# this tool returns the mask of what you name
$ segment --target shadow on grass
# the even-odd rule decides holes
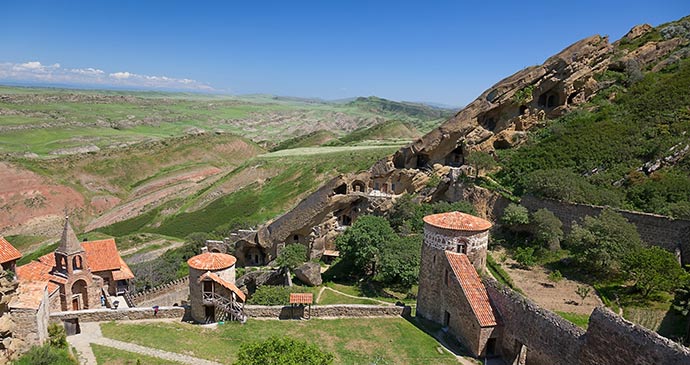
[[[439,343],[442,346],[452,353],[455,356],[461,356],[472,357],[471,353],[460,343],[454,337],[443,330],[442,326],[436,323],[417,316],[403,315],[403,318],[416,327],[430,336],[436,339]]]
[[[663,319],[661,323],[657,332],[661,335],[674,341],[682,341],[686,338],[688,327],[688,318],[683,317],[682,315],[672,309],[670,309],[666,314]]]

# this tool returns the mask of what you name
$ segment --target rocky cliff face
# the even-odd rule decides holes
[[[601,77],[607,71],[624,72],[630,80],[642,76],[644,71],[662,68],[690,55],[690,16],[676,22],[655,28],[645,24],[635,27],[620,40],[612,44],[607,37],[596,35],[580,40],[548,59],[541,65],[526,68],[502,80],[484,92],[474,101],[436,129],[385,159],[378,162],[365,173],[341,176],[329,182],[289,212],[259,229],[255,242],[267,252],[268,262],[285,244],[300,243],[310,246],[312,257],[318,257],[333,241],[336,234],[361,214],[385,212],[399,194],[424,192],[427,199],[468,200],[475,204],[480,215],[491,216],[499,196],[481,188],[463,185],[457,177],[472,168],[465,165],[465,159],[471,151],[478,150],[494,154],[495,150],[514,147],[526,141],[526,132],[542,125],[545,120],[561,116],[588,101],[600,91],[613,84]],[[428,183],[434,174],[443,182],[431,189]]]

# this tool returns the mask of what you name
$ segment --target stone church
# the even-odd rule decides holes
[[[127,290],[129,280],[134,278],[133,273],[121,257],[113,239],[79,242],[67,218],[66,217],[60,243],[55,251],[27,264],[17,267],[17,276],[21,284],[32,282],[41,282],[46,284],[48,291],[51,312],[101,308],[102,304],[101,297],[119,295]]]
[[[457,212],[451,212],[431,215],[424,217],[424,242],[422,247],[417,304],[417,315],[431,321],[441,324],[445,330],[454,336],[477,357],[490,356],[496,354],[498,315],[492,306],[485,287],[478,273],[484,272],[488,245],[489,230],[493,224],[485,220],[468,214]]]

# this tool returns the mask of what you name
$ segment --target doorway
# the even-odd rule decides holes
[[[444,311],[443,326],[444,327],[448,327],[449,325],[450,317],[450,313],[448,311]]]

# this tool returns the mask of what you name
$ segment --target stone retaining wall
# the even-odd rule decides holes
[[[362,317],[385,316],[396,316],[409,315],[410,311],[410,307],[397,306],[391,305],[312,305],[311,310],[311,318],[336,317]],[[273,318],[286,319],[303,317],[308,311],[306,307],[275,306],[246,305],[244,308],[245,313],[251,318]]]
[[[112,321],[149,319],[160,318],[177,318],[182,319],[185,313],[185,307],[160,307],[158,313],[154,318],[154,308],[146,308],[139,307],[135,308],[111,309],[99,309],[76,311],[55,312],[50,314],[50,318],[51,322],[60,322],[67,319],[77,319],[81,322]]]
[[[189,276],[184,277],[139,293],[132,295],[132,300],[136,306],[151,306],[155,305],[164,306],[171,306],[176,303],[182,306],[182,302],[188,300],[189,292]]]
[[[680,250],[682,264],[690,264],[690,221],[681,219],[675,219],[668,217],[654,214],[616,209],[614,210],[623,215],[628,221],[636,226],[642,240],[647,244],[658,246],[675,253],[678,248]],[[586,216],[598,216],[604,207],[591,205],[570,203],[547,199],[538,198],[533,196],[524,196],[521,201],[522,205],[532,212],[542,208],[546,208],[562,221],[565,233],[569,232],[573,222],[579,222]]]

